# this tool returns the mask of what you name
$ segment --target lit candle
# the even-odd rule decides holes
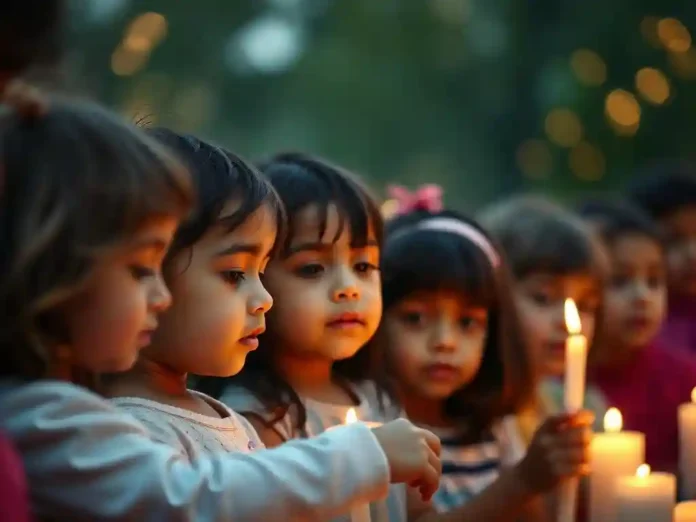
[[[581,332],[581,323],[577,307],[572,299],[566,299],[564,312],[566,327],[569,335],[566,342],[565,357],[565,380],[564,399],[566,412],[573,413],[579,411],[583,406],[585,390],[587,349],[587,339]],[[575,520],[578,486],[578,478],[572,478],[561,484],[559,493],[558,522],[571,522]]]
[[[371,522],[370,505],[368,504],[361,504],[352,508],[350,516],[351,516],[351,522]],[[356,412],[354,408],[350,408],[346,414],[345,423],[349,424],[357,422],[358,420]],[[371,423],[365,423],[369,426]]]
[[[683,497],[689,499],[696,499],[696,442],[696,400],[696,388],[693,389],[691,396],[692,402],[680,405],[678,410],[679,422],[679,441],[680,447],[679,462],[681,485]]]
[[[590,478],[589,509],[590,522],[607,522],[613,519],[615,504],[615,498],[613,494],[614,485],[618,477],[631,475],[645,460],[645,435],[637,432],[622,432],[622,417],[620,411],[615,408],[610,408],[606,413],[604,419],[604,433],[594,434],[591,444],[591,460],[592,472]]]
[[[673,522],[696,522],[696,501],[685,501],[687,502],[682,502],[676,505],[673,516]]]
[[[651,473],[648,465],[642,464],[637,470],[634,476],[619,477],[615,483],[616,503],[616,515],[613,522],[671,522],[675,504],[676,494],[676,475],[665,473]]]

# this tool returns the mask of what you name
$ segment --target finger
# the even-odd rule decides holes
[[[439,455],[429,450],[428,455],[428,463],[440,476],[442,472],[442,462]]]
[[[560,448],[584,447],[589,444],[589,440],[591,440],[591,435],[587,432],[586,428],[576,427],[572,427],[554,434],[550,436],[553,445]]]
[[[580,466],[588,463],[586,452],[578,448],[572,448],[556,452],[551,458],[557,468],[560,469],[576,468]]]
[[[440,474],[436,469],[428,465],[419,484],[419,490],[424,501],[429,501],[438,489],[439,488]]]
[[[438,457],[441,453],[441,443],[440,438],[431,432],[427,430],[421,430],[424,437],[425,441],[432,452],[433,451]]]

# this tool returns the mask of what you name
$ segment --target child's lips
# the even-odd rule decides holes
[[[354,313],[343,313],[345,314],[340,314],[333,317],[326,323],[328,327],[339,329],[351,329],[365,326],[365,320],[360,314]]]

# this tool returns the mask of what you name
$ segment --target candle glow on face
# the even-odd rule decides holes
[[[573,299],[569,298],[565,300],[564,309],[564,314],[566,329],[570,335],[577,335],[581,333],[581,323],[579,315],[578,310]]]
[[[621,432],[622,428],[622,416],[620,412],[617,408],[613,407],[608,409],[604,417],[604,431],[608,433],[616,433]]]
[[[356,408],[351,408],[347,411],[345,419],[345,424],[351,424],[357,422],[357,415],[355,409]]]

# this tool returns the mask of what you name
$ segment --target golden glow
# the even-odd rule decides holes
[[[388,220],[395,216],[399,208],[399,202],[394,199],[386,199],[382,204],[380,208],[383,219]]]
[[[582,124],[576,114],[568,108],[558,108],[551,111],[547,116],[545,120],[545,130],[550,141],[562,147],[572,147],[578,144],[582,138],[583,132]]]
[[[516,158],[518,166],[523,173],[527,176],[534,179],[538,179],[546,177],[551,171],[553,167],[553,158],[547,143],[543,140],[531,139],[522,143],[518,148],[516,154]]]
[[[572,54],[570,64],[575,75],[581,83],[590,86],[597,86],[601,85],[606,81],[607,73],[607,68],[605,63],[597,53],[588,49],[579,49]]]
[[[640,478],[645,478],[649,476],[651,472],[651,470],[650,466],[646,464],[642,464],[637,468],[636,472],[636,476]]]
[[[605,156],[599,148],[585,141],[582,141],[572,149],[569,155],[569,166],[572,172],[579,178],[586,181],[594,181],[601,178],[604,174],[606,169],[606,163]]]
[[[674,18],[664,18],[659,21],[657,25],[657,34],[660,41],[665,48],[670,51],[676,53],[682,53],[688,51],[691,46],[692,41],[691,36],[687,28],[678,20]]]
[[[609,93],[605,101],[605,113],[617,134],[628,136],[634,135],[637,131],[640,123],[641,111],[640,105],[633,94],[625,90],[617,89]]]
[[[635,80],[636,88],[643,98],[652,103],[659,105],[664,103],[670,97],[670,85],[665,75],[659,70],[654,68],[646,67],[639,70],[636,75]]]
[[[345,424],[351,424],[357,422],[357,415],[355,409],[356,408],[351,408],[347,411],[345,419]]]
[[[604,417],[603,423],[604,427],[604,431],[610,433],[617,433],[622,430],[623,424],[622,415],[618,409],[614,407],[608,409]]]
[[[581,333],[581,323],[578,311],[575,302],[569,298],[565,300],[564,313],[566,328],[570,335],[577,335]]]
[[[696,403],[696,386],[693,390],[692,388],[691,397],[691,401],[695,403]]]

